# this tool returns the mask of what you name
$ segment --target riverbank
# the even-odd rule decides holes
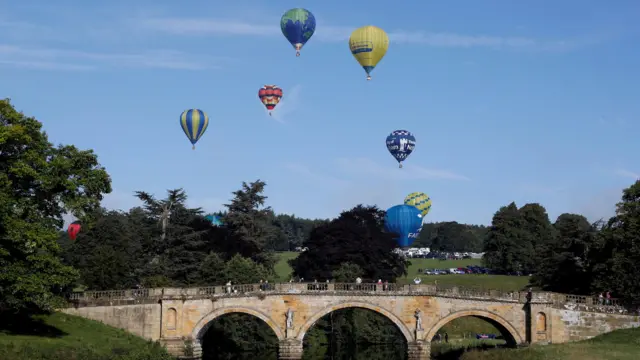
[[[107,326],[99,322],[59,313],[49,315],[34,316],[30,318],[16,318],[3,320],[0,326],[0,359],[5,360],[153,360],[175,360],[160,345],[145,340],[121,330]]]

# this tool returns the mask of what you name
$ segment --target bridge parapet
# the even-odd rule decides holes
[[[506,302],[527,303],[528,292],[518,291],[508,292],[497,290],[469,287],[434,285],[436,284],[420,284],[330,283],[295,283],[272,283],[225,285],[183,288],[162,288],[118,290],[75,292],[69,295],[69,307],[77,307],[150,303],[156,303],[162,299],[196,299],[278,295],[295,294],[314,295],[381,296],[429,296],[461,299]],[[625,308],[615,299],[604,299],[592,296],[583,296],[546,292],[532,292],[530,303],[535,304],[543,304],[557,308],[582,311],[625,314],[639,313]]]

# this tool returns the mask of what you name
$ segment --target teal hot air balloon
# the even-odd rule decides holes
[[[403,204],[394,206],[388,209],[385,216],[385,228],[387,232],[394,233],[398,235],[397,241],[400,247],[408,247],[418,238],[422,225],[423,218],[421,210],[413,206]]]
[[[211,222],[212,225],[217,226],[222,226],[223,224],[221,217],[216,215],[208,214],[210,215],[205,216],[205,219],[210,222]]]
[[[204,111],[197,109],[190,109],[183,112],[180,117],[180,122],[182,129],[194,147],[191,148],[195,149],[195,145],[205,132],[208,126],[209,121],[209,117]]]

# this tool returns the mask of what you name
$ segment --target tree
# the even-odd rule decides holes
[[[63,264],[59,256],[60,248],[57,242],[58,231],[63,225],[63,214],[67,212],[74,215],[85,223],[85,227],[91,227],[90,215],[99,207],[103,194],[111,192],[110,178],[104,168],[100,167],[97,157],[91,150],[79,150],[73,146],[53,146],[37,120],[16,111],[8,99],[0,101],[0,311],[48,311],[57,306],[61,300],[62,292],[73,283],[78,274],[74,269]]]
[[[428,223],[424,224],[421,231],[418,239],[414,242],[413,247],[428,247],[436,251],[459,252],[481,252],[487,231],[485,226],[462,224],[454,222],[446,222]]]
[[[92,290],[104,290],[130,288],[139,283],[137,269],[140,265],[139,260],[144,256],[142,243],[130,221],[127,213],[116,211],[107,211],[103,210],[98,212],[94,226],[90,229],[80,234],[69,250],[69,257],[73,266],[80,271],[81,284]]]
[[[486,266],[494,270],[501,272],[511,272],[520,270],[522,267],[522,262],[526,261],[527,256],[531,256],[533,251],[531,244],[526,244],[525,235],[522,229],[522,221],[516,205],[512,202],[510,205],[501,207],[494,215],[491,226],[488,232],[484,247],[484,253],[483,261]]]
[[[308,240],[305,244],[308,250],[302,253],[295,259],[289,260],[295,275],[308,279],[324,280],[332,278],[332,273],[340,268],[344,262],[357,265],[362,269],[364,278],[370,280],[384,279],[392,282],[398,277],[406,274],[408,263],[399,255],[392,252],[397,245],[394,239],[394,235],[383,231],[384,218],[385,212],[374,206],[370,207],[359,205],[352,209],[341,213],[339,217],[326,224],[320,225],[313,229]]]
[[[340,265],[340,267],[332,272],[332,276],[334,281],[338,282],[347,283],[354,282],[356,278],[363,277],[364,273],[361,267],[356,264],[345,262]]]
[[[623,191],[622,201],[617,204],[616,213],[601,230],[599,239],[592,252],[592,259],[594,263],[593,272],[594,276],[593,289],[597,291],[611,291],[615,297],[621,298],[626,302],[636,306],[640,305],[640,263],[640,179],[631,186]]]
[[[273,214],[271,208],[264,205],[267,197],[262,194],[267,183],[257,180],[249,184],[243,182],[242,189],[233,192],[234,198],[226,205],[228,212],[225,218],[225,225],[229,232],[229,237],[226,242],[227,247],[225,252],[231,255],[238,254],[250,258],[256,262],[262,264],[271,269],[275,263],[267,246],[276,235],[276,230],[271,222]]]
[[[545,290],[573,294],[588,294],[590,289],[592,280],[590,255],[596,239],[597,231],[596,227],[588,222],[584,216],[575,214],[561,214],[553,225],[557,233],[555,240],[542,246],[538,252],[540,260],[538,270],[532,278],[532,284]]]

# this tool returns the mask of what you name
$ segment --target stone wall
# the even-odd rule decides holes
[[[101,306],[63,309],[62,312],[98,321],[111,326],[122,329],[144,338],[151,340],[159,340],[161,336],[161,326],[162,320],[160,304],[138,304],[136,305],[110,306]]]
[[[557,343],[584,340],[609,332],[620,329],[640,327],[640,317],[634,316],[580,311],[565,309],[553,309],[551,312],[550,326],[552,335],[552,342]]]

